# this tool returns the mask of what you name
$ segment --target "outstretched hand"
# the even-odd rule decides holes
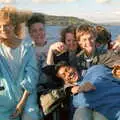
[[[118,40],[114,40],[111,44],[112,44],[112,49],[114,50],[118,50],[119,52],[120,48],[120,39],[116,39]]]
[[[85,82],[81,87],[81,89],[83,92],[87,92],[93,90],[95,90],[97,88],[89,82]]]
[[[80,86],[78,85],[73,86],[71,90],[72,93],[75,94],[82,92],[87,92],[93,90],[95,90],[97,88],[89,82],[85,82],[84,84]]]

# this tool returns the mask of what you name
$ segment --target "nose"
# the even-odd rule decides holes
[[[74,39],[73,41],[72,39],[71,44],[74,45],[75,43]]]
[[[37,30],[36,33],[37,36],[40,36],[41,35],[41,31]]]
[[[86,39],[85,42],[88,43],[91,41],[88,39]]]
[[[68,78],[71,79],[74,73],[73,71],[69,71],[68,74]]]
[[[74,39],[73,41],[72,39],[69,43],[70,47],[71,46],[75,45]]]

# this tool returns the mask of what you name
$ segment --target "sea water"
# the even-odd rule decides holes
[[[61,26],[46,26],[46,31],[47,35],[46,33],[48,39],[51,40],[56,41],[60,39],[60,31],[64,28]],[[111,32],[112,36],[112,40],[115,40],[118,35],[120,35],[120,26],[105,26],[105,28],[109,29],[107,30]]]
[[[46,26],[46,36],[48,40],[55,41],[59,41],[60,39],[60,34],[61,30],[65,27],[61,26]],[[118,35],[120,35],[120,26],[104,26],[109,30],[107,31],[111,32],[112,36],[112,40],[115,40]],[[31,38],[27,35],[26,39],[30,39]]]

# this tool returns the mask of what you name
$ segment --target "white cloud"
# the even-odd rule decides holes
[[[78,0],[32,0],[33,2],[38,3],[54,3],[67,2],[73,2]]]
[[[120,15],[120,11],[114,11],[113,14],[118,15]]]
[[[0,0],[0,3],[11,3],[15,2],[15,0]]]
[[[96,0],[97,3],[106,3],[111,2],[111,0]]]

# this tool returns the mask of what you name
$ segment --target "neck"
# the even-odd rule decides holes
[[[36,46],[40,47],[45,45],[46,44],[46,40],[43,40],[43,42],[35,44]]]
[[[11,48],[16,48],[21,44],[21,40],[16,37],[13,38],[8,40],[9,39],[5,39],[3,42],[5,45]]]
[[[95,50],[94,48],[91,52],[85,51],[86,56],[90,57],[94,55]]]
[[[86,51],[86,53],[85,53],[87,57],[93,56],[91,55],[93,54]]]

